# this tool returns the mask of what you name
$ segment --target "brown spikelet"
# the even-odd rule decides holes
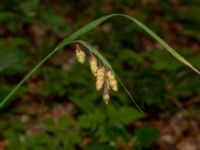
[[[82,50],[81,49],[77,43],[76,45],[76,55],[77,61],[81,63],[82,65],[85,61],[85,59],[86,55],[85,52]]]
[[[118,91],[118,84],[114,74],[112,70],[108,70],[107,73],[108,80],[110,85],[111,89],[116,92]]]
[[[101,90],[103,86],[105,74],[105,68],[103,67],[101,67],[97,69],[96,82],[96,87],[97,91]]]
[[[96,57],[93,55],[92,54],[89,60],[90,67],[91,71],[95,77],[96,75],[97,77],[98,63]]]
[[[104,85],[103,98],[103,99],[106,104],[108,104],[109,100],[110,100],[109,91],[109,83],[107,77],[105,79]]]

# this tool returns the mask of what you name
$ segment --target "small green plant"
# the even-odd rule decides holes
[[[117,83],[116,78],[125,90],[137,108],[141,110],[134,100],[130,93],[120,79],[116,74],[112,68],[112,67],[105,57],[102,56],[92,45],[85,41],[81,40],[75,40],[79,37],[90,31],[100,24],[109,19],[113,17],[124,17],[130,20],[140,27],[154,39],[158,42],[171,53],[174,57],[200,75],[200,71],[197,69],[180,55],[171,47],[156,34],[145,25],[138,20],[130,16],[122,14],[110,14],[112,15],[107,15],[97,19],[79,29],[68,37],[58,44],[56,48],[52,51],[41,61],[24,77],[8,95],[2,100],[0,104],[0,108],[4,107],[7,104],[11,101],[11,97],[34,72],[50,57],[65,46],[74,43],[79,44],[83,46],[88,50],[91,55],[91,57],[89,61],[90,63],[91,69],[93,73],[97,78],[97,90],[100,90],[104,85],[104,89],[103,96],[105,102],[108,103],[109,97],[109,92],[108,90],[110,86],[111,86],[114,91],[117,91]],[[81,51],[80,50],[78,46],[77,48],[77,53],[76,51],[77,57],[79,62],[83,63],[86,56],[85,57],[85,52]],[[98,63],[102,64],[101,65],[97,65],[97,60],[98,58]],[[105,75],[105,71],[107,75],[106,77]]]

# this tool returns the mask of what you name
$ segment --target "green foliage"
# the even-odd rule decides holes
[[[124,50],[120,53],[119,58],[120,62],[124,63],[131,66],[131,67],[135,67],[139,68],[142,64],[144,60],[143,61],[143,57],[140,56],[140,55],[133,51],[129,49],[126,49]],[[128,60],[132,60],[133,61],[128,61]]]
[[[26,68],[27,59],[24,52],[17,47],[19,47],[26,42],[25,41],[25,40],[18,38],[14,39],[13,38],[11,45],[9,45],[2,41],[0,41],[0,50],[1,48],[0,55],[0,74],[7,75],[15,75],[21,73],[25,71],[27,67]]]
[[[148,53],[145,55],[153,62],[152,65],[153,69],[160,71],[164,70],[166,71],[173,72],[178,70],[182,68],[183,66],[183,64],[176,61],[176,59],[172,58],[168,53],[164,51],[159,49],[155,49],[155,50]]]
[[[62,96],[64,95],[66,91],[65,87],[67,83],[68,79],[68,77],[67,73],[61,70],[62,69],[58,69],[51,67],[46,67],[43,72],[44,76],[44,80],[43,81],[37,90],[38,90],[38,94],[42,95],[43,96],[48,96],[53,94],[54,95],[58,96]],[[56,77],[55,75],[56,73]]]
[[[70,30],[71,32],[70,28],[71,30],[70,26],[65,23],[63,19],[62,21],[62,18],[57,15],[56,14],[56,13],[51,10],[47,10],[47,11],[44,12],[46,13],[42,13],[40,17],[41,17],[41,19],[43,22],[44,23],[50,26],[48,27],[53,30],[54,32],[64,35],[66,35]]]
[[[157,129],[150,127],[141,127],[137,129],[135,134],[137,138],[138,144],[136,150],[137,148],[140,149],[150,149],[153,143],[154,144],[159,138],[159,131]]]
[[[124,125],[128,125],[131,122],[135,120],[137,120],[144,117],[144,114],[135,109],[131,107],[126,106],[122,106],[119,108],[115,108],[110,106],[109,108],[108,106],[108,113],[110,122],[113,123]]]
[[[144,114],[135,109],[131,107],[125,106],[120,107],[117,109],[112,106],[109,106],[106,112],[101,109],[98,109],[88,113],[85,115],[81,115],[78,119],[78,127],[87,135],[93,136],[99,140],[99,141],[108,142],[112,140],[116,140],[117,138],[123,136],[126,140],[130,136],[126,130],[123,126],[127,125],[135,120],[139,119],[144,117]]]
[[[95,144],[97,145],[94,144],[92,145],[90,145],[88,146],[88,150],[117,150],[115,148],[109,145],[105,144]]]
[[[34,133],[30,135],[22,130],[25,126],[26,125],[21,122],[14,122],[16,123],[12,125],[13,128],[4,127],[4,129],[2,132],[3,135],[11,140],[11,142],[8,147],[8,150],[12,150],[16,149],[16,147],[23,150],[28,149],[33,150],[42,149],[40,150],[45,149],[47,148],[51,150],[58,149],[64,149],[75,150],[75,145],[81,142],[79,137],[72,131],[70,123],[71,121],[72,120],[68,117],[62,117],[60,118],[59,118],[58,122],[54,122],[51,118],[46,118],[45,123],[45,132],[43,131],[37,132],[39,133]],[[26,126],[28,125],[27,123]]]
[[[191,72],[184,72],[186,73],[182,75],[175,81],[174,82],[174,88],[176,91],[176,96],[180,98],[189,97],[187,96],[192,96],[194,94],[198,94],[200,90],[199,83],[200,85],[200,83],[199,79],[194,76]]]

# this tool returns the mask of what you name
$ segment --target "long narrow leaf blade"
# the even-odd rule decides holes
[[[119,16],[124,17],[130,20],[140,27],[141,28],[147,33],[154,39],[158,42],[165,48],[178,60],[190,68],[198,74],[200,75],[200,71],[196,68],[183,57],[179,54],[170,46],[164,41],[156,34],[154,32],[141,22],[135,18],[127,15],[121,14],[110,14],[112,15],[107,15],[97,19],[86,25],[81,28],[72,34],[67,38],[62,41],[56,48],[56,50],[62,49],[63,47],[79,37],[90,31],[100,24],[104,22],[110,18],[112,17]]]

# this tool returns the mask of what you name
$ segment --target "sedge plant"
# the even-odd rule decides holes
[[[116,92],[118,91],[118,82],[120,83],[132,101],[139,110],[142,111],[133,98],[131,94],[123,83],[114,71],[111,65],[101,53],[93,46],[90,43],[83,40],[77,40],[77,38],[85,34],[107,20],[114,17],[122,17],[126,18],[134,23],[142,29],[148,34],[155,40],[159,43],[178,60],[187,66],[199,75],[200,75],[200,71],[197,69],[183,57],[179,54],[169,45],[163,40],[155,33],[145,25],[137,19],[133,17],[123,14],[111,14],[99,18],[87,24],[76,31],[62,41],[44,58],[34,67],[32,69],[15,87],[0,103],[0,108],[2,108],[11,101],[11,98],[16,91],[21,87],[24,82],[26,82],[33,73],[48,59],[54,54],[58,51],[63,49],[64,46],[71,44],[76,44],[76,57],[79,62],[83,64],[86,60],[88,60],[90,65],[90,68],[92,73],[96,78],[96,89],[99,90],[103,89],[103,99],[107,105],[110,98],[109,93],[110,89]],[[86,50],[88,50],[87,52],[80,47],[85,47]]]

